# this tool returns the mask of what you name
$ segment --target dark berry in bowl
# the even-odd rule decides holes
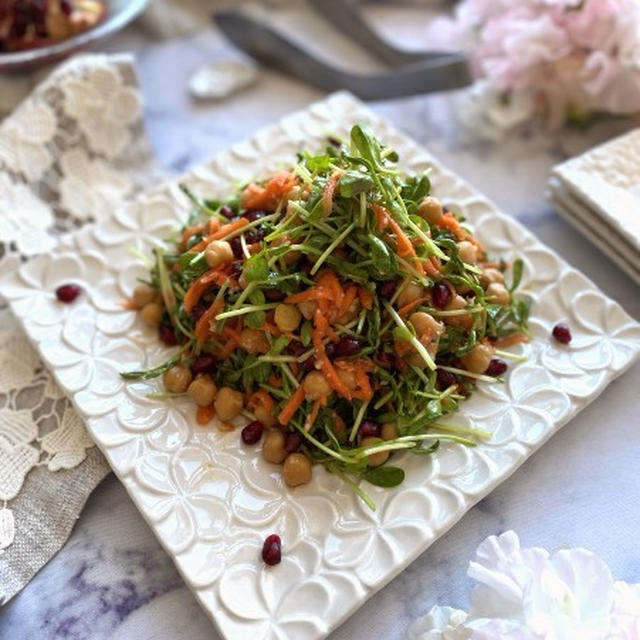
[[[57,299],[61,302],[68,304],[72,303],[80,294],[83,291],[80,287],[74,284],[68,284],[58,287],[55,292]]]
[[[555,340],[563,344],[569,344],[572,339],[571,332],[569,326],[565,323],[562,322],[555,325],[552,331],[552,334]]]

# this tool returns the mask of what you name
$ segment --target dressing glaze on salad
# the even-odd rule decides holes
[[[183,186],[194,206],[186,225],[167,250],[157,249],[148,280],[135,289],[131,304],[166,344],[177,345],[174,357],[155,369],[122,374],[128,379],[163,377],[165,391],[155,397],[188,394],[197,405],[196,421],[205,426],[216,416],[221,429],[232,430],[230,422],[241,415],[249,421],[240,434],[247,447],[261,442],[263,457],[280,465],[286,485],[297,486],[311,481],[314,463],[343,478],[371,508],[376,507],[360,485],[360,479],[386,488],[402,483],[404,471],[393,463],[399,452],[431,455],[445,439],[471,446],[489,433],[452,424],[442,418],[454,411],[479,380],[499,383],[509,354],[499,349],[527,340],[528,298],[516,294],[523,263],[493,262],[462,219],[431,195],[428,174],[406,176],[396,168],[397,153],[381,144],[365,127],[354,126],[348,141],[331,140],[324,154],[301,153],[295,167],[244,186],[225,201],[204,200]]]

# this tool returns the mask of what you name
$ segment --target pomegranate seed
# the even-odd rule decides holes
[[[436,308],[443,309],[448,305],[451,300],[452,296],[451,290],[444,284],[439,282],[434,284],[431,290],[432,300],[433,304]]]
[[[281,301],[286,297],[285,293],[275,289],[268,289],[264,290],[265,299],[269,302],[277,302]]]
[[[220,209],[220,214],[229,219],[233,219],[236,215],[235,211],[229,206],[227,205],[223,205]]]
[[[203,354],[198,356],[195,361],[191,365],[191,371],[194,376],[201,374],[209,373],[213,373],[215,369],[216,361],[215,357],[210,354]]]
[[[332,358],[336,355],[336,345],[337,344],[330,342],[326,345],[325,346],[325,350],[327,357]]]
[[[376,288],[377,293],[380,298],[386,299],[390,299],[396,291],[399,281],[397,280],[391,280],[379,284]]]
[[[287,435],[284,448],[287,454],[295,453],[300,447],[302,443],[302,437],[299,433],[295,432]]]
[[[251,211],[247,211],[241,215],[250,222],[257,220],[266,216],[266,212],[262,210],[255,210]]]
[[[488,367],[484,373],[486,375],[495,377],[503,374],[507,371],[508,367],[505,361],[501,359],[497,358],[493,358],[490,362]]]
[[[374,358],[375,362],[380,366],[386,369],[394,369],[396,364],[396,360],[394,355],[387,352],[381,349],[381,350],[377,352]]]
[[[241,241],[239,236],[237,236],[228,241],[231,247],[234,255],[236,259],[243,259],[244,255],[243,253]]]
[[[265,539],[262,550],[262,560],[268,565],[272,566],[281,562],[281,538],[276,534],[271,534]]]
[[[72,4],[71,0],[61,0],[60,6],[63,13],[67,16],[71,15],[72,11]]]
[[[246,232],[245,237],[246,242],[250,245],[254,243],[259,242],[266,236],[266,230],[261,226],[250,229],[250,230]]]
[[[232,263],[231,273],[230,275],[237,280],[241,276],[243,269],[243,263],[240,261],[236,261]]]
[[[371,421],[365,421],[360,425],[358,433],[362,437],[380,437],[381,427],[378,423]]]
[[[343,336],[338,341],[334,346],[335,346],[334,352],[336,357],[344,357],[354,355],[362,348],[361,341],[357,338],[350,336]]]
[[[207,310],[208,306],[202,302],[198,302],[191,310],[190,315],[196,320],[200,319],[200,318],[204,313]]]
[[[161,341],[165,344],[169,346],[173,346],[178,344],[178,340],[176,336],[175,332],[172,326],[166,323],[162,323],[158,328],[158,335]]]
[[[82,290],[79,286],[72,284],[68,284],[58,287],[55,292],[57,299],[61,302],[68,304],[73,302],[78,296]]]
[[[552,334],[555,340],[563,344],[568,344],[572,339],[571,332],[569,326],[565,323],[562,322],[555,325],[552,331]]]
[[[257,443],[262,436],[264,430],[264,426],[261,422],[256,420],[250,423],[242,429],[241,434],[241,438],[243,443],[248,445],[252,445]]]
[[[309,356],[308,358],[300,363],[300,367],[302,368],[304,372],[309,372],[315,369],[315,366],[316,360],[314,356]]]
[[[437,369],[436,381],[437,381],[439,389],[443,390],[453,385],[457,384],[458,381],[456,375],[448,371],[441,369]]]

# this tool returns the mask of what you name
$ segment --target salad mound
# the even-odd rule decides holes
[[[373,508],[359,481],[387,487],[402,483],[404,471],[391,463],[398,451],[429,456],[444,439],[472,446],[487,432],[443,423],[442,417],[454,411],[479,380],[498,382],[507,368],[501,348],[527,339],[528,298],[514,294],[522,274],[522,263],[493,262],[463,220],[431,195],[428,174],[405,176],[397,168],[397,153],[381,144],[364,126],[353,126],[349,141],[331,140],[324,153],[302,152],[295,167],[244,187],[226,201],[205,200],[182,186],[194,205],[188,221],[169,249],[157,249],[149,279],[136,288],[131,303],[166,344],[178,346],[175,356],[157,368],[122,374],[128,379],[163,377],[166,397],[187,393],[197,405],[196,420],[204,426],[216,416],[222,429],[232,430],[230,422],[241,415],[249,421],[240,434],[245,445],[261,442],[264,459],[282,466],[285,483],[293,487],[310,481],[314,464],[321,464],[344,479]]]

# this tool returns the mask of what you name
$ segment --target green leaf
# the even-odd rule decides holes
[[[312,155],[308,152],[303,152],[302,157],[305,162],[307,168],[312,172],[320,172],[328,170],[333,159],[329,154],[317,155]]]
[[[429,194],[431,186],[429,178],[425,173],[420,176],[413,176],[407,179],[405,185],[401,190],[401,194],[404,200],[417,204],[425,197]]]
[[[266,319],[266,315],[264,311],[252,311],[254,312],[247,313],[244,317],[244,324],[250,328],[257,329],[264,325]]]
[[[514,261],[513,266],[513,276],[512,283],[509,289],[509,292],[512,293],[519,285],[521,281],[523,273],[523,269],[524,265],[522,259],[519,258]]]
[[[312,335],[312,326],[310,321],[305,320],[301,326],[300,335],[303,346],[307,346],[311,343]]]
[[[358,152],[361,157],[369,162],[376,168],[380,168],[383,163],[381,152],[381,146],[371,132],[369,128],[363,125],[354,125],[351,130],[351,144]]]
[[[389,488],[397,486],[402,483],[405,477],[405,472],[400,468],[392,466],[381,466],[369,470],[363,474],[363,478],[373,485],[385,488]]]
[[[397,267],[395,257],[391,252],[386,243],[378,237],[372,234],[370,234],[367,238],[371,254],[371,258],[375,267],[381,275],[388,275],[394,273]]]
[[[370,190],[374,187],[374,180],[367,174],[357,170],[348,170],[340,177],[339,186],[340,195],[346,198],[350,198],[363,192],[366,192]]]
[[[269,267],[267,258],[260,253],[257,253],[246,261],[243,270],[244,277],[247,282],[257,282],[267,280],[269,277]]]

